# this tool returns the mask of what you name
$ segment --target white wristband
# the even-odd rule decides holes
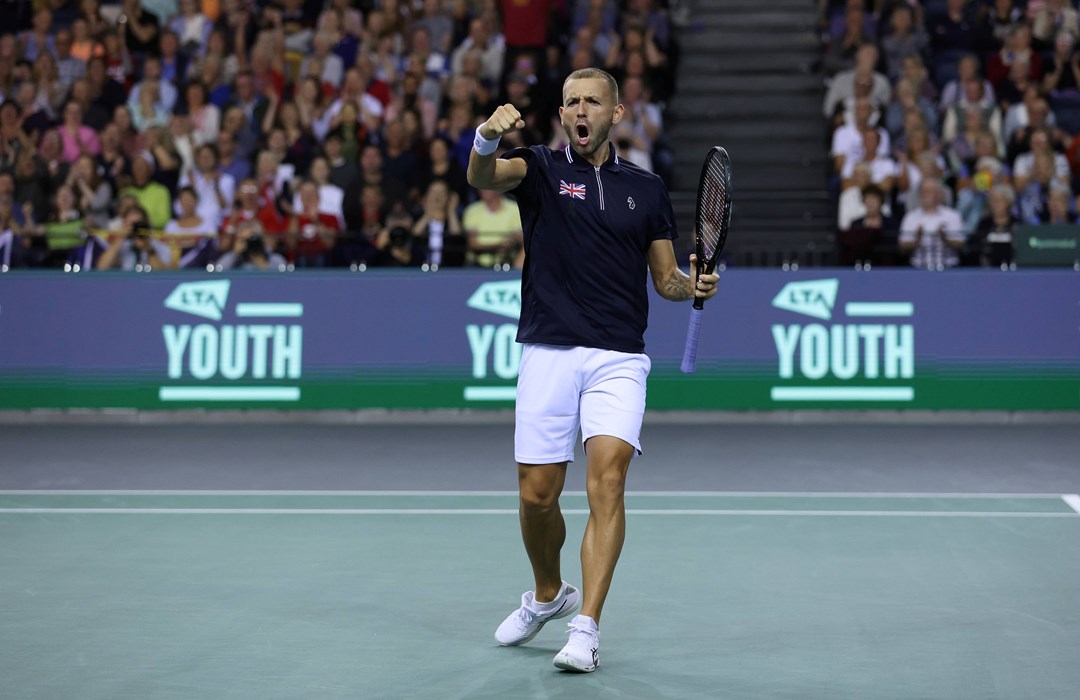
[[[482,136],[478,128],[475,135],[474,144],[474,149],[479,155],[484,156],[490,155],[497,150],[501,137],[497,137],[494,139],[487,139]]]

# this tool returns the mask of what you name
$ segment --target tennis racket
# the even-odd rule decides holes
[[[732,206],[732,171],[729,157],[724,147],[714,146],[708,152],[701,172],[696,209],[696,249],[698,278],[704,274],[711,274],[724,247],[730,226]],[[685,373],[695,373],[699,338],[703,314],[704,298],[695,298],[691,312],[681,371]]]

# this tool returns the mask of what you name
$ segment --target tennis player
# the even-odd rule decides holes
[[[614,77],[601,70],[590,68],[573,72],[564,82],[560,117],[571,144],[561,151],[535,145],[494,156],[501,136],[525,126],[513,104],[501,105],[477,131],[467,177],[473,187],[511,193],[517,198],[523,226],[525,253],[518,341],[524,345],[517,388],[515,447],[520,493],[520,525],[536,588],[523,594],[521,606],[499,626],[494,636],[502,646],[520,645],[534,638],[546,622],[581,611],[569,622],[569,641],[553,660],[557,668],[588,673],[598,668],[599,620],[625,536],[624,486],[630,460],[641,451],[640,436],[650,364],[642,341],[648,317],[647,270],[659,295],[674,302],[714,296],[718,275],[688,276],[677,265],[672,243],[677,234],[668,192],[658,177],[618,157],[608,135],[624,114]],[[580,426],[587,459],[587,490],[590,513],[581,548],[582,591],[561,579],[560,556],[566,529],[558,502]]]

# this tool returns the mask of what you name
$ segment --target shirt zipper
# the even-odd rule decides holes
[[[605,208],[604,203],[604,196],[602,182],[600,176],[600,167],[594,165],[595,174],[599,189],[600,199],[600,208],[603,212]]]

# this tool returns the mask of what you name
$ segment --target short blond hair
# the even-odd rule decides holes
[[[619,91],[618,84],[614,77],[609,73],[601,69],[591,67],[577,70],[571,73],[564,81],[562,91],[565,96],[566,85],[572,80],[583,79],[600,79],[606,82],[613,97],[615,104],[619,104]]]

